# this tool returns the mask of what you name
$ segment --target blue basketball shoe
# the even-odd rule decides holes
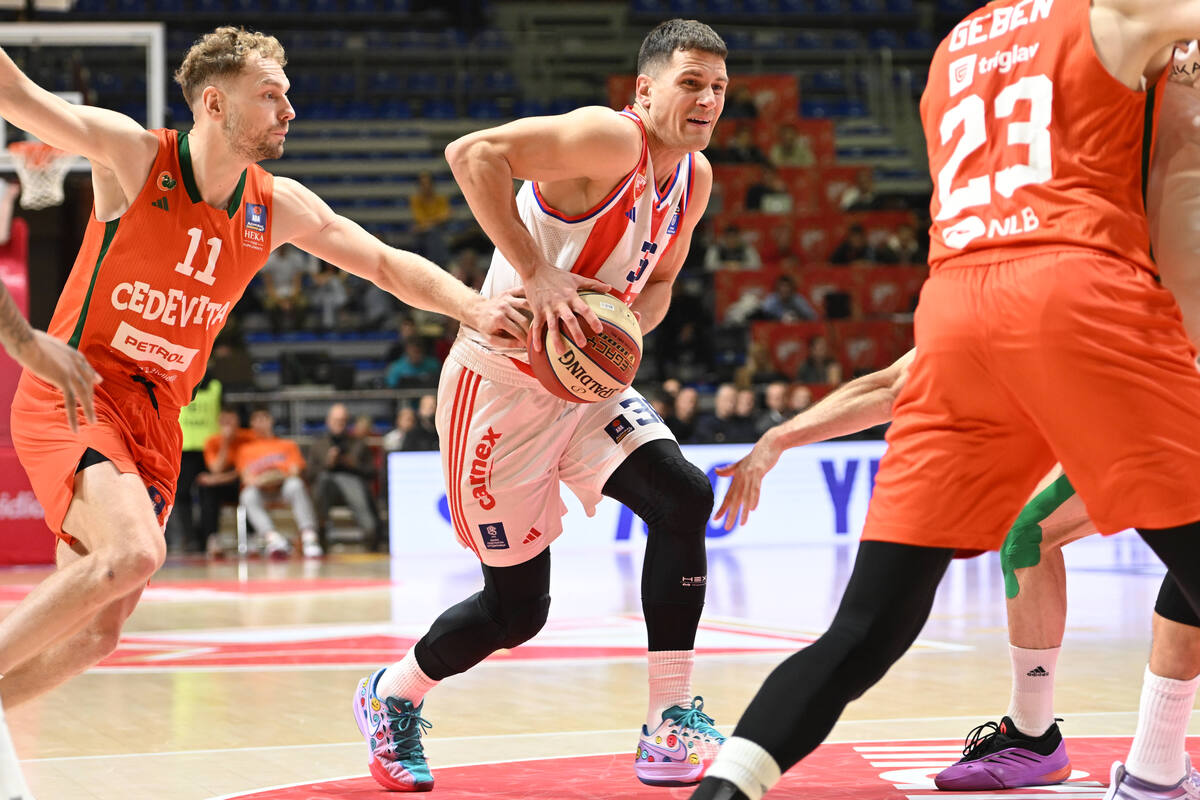
[[[635,775],[644,784],[659,786],[683,786],[699,783],[726,738],[715,729],[712,718],[703,713],[703,697],[695,697],[689,709],[673,706],[663,711],[661,723],[652,731],[643,725],[635,757]]]
[[[422,732],[433,726],[419,714],[424,703],[414,708],[411,701],[391,696],[381,701],[376,692],[377,684],[385,669],[381,669],[361,680],[355,693],[353,708],[356,722],[361,733],[367,741],[369,752],[369,766],[372,777],[386,790],[402,792],[426,792],[433,788],[434,780],[424,755],[420,739]]]

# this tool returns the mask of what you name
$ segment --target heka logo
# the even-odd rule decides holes
[[[267,210],[264,205],[251,203],[245,203],[245,229],[260,232],[265,232],[266,226]]]
[[[161,337],[141,331],[125,322],[121,322],[110,344],[114,349],[138,361],[148,361],[166,370],[182,372],[188,369],[198,350],[175,344]]]
[[[978,54],[971,54],[953,61],[949,66],[949,95],[953,97],[972,85],[978,58]]]
[[[478,501],[481,508],[488,511],[496,506],[495,498],[489,492],[491,461],[495,446],[502,434],[495,432],[490,426],[475,449],[475,457],[472,462],[469,479],[472,489],[472,496]],[[508,547],[506,539],[503,547]],[[504,528],[500,526],[501,536]]]

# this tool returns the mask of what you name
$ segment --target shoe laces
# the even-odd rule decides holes
[[[715,729],[713,718],[703,712],[703,697],[697,696],[693,700],[690,708],[684,711],[675,721],[679,728],[689,728],[701,734],[719,739],[724,737]]]
[[[996,736],[1001,735],[1000,726],[996,721],[988,721],[971,730],[966,738],[963,750],[964,757],[968,757],[989,745]]]
[[[391,737],[391,749],[398,758],[405,758],[415,756],[423,756],[420,740],[421,735],[433,727],[432,723],[421,716],[418,708],[414,708],[410,701],[405,701],[395,697],[388,697],[385,702],[387,713],[387,724]]]

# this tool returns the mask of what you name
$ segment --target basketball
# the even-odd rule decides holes
[[[642,335],[636,317],[625,303],[606,294],[584,290],[580,295],[602,322],[602,331],[589,336],[581,349],[557,329],[547,328],[541,351],[534,351],[532,338],[527,352],[533,373],[545,388],[557,397],[573,402],[588,403],[609,398],[631,385],[639,365],[642,352]],[[554,343],[555,336],[562,344],[562,354],[556,354]]]

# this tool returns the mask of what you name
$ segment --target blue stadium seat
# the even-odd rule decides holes
[[[865,105],[861,101],[854,99],[846,99],[840,105],[839,111],[841,116],[858,118],[869,116],[868,110]]]
[[[803,30],[794,34],[792,40],[792,45],[795,49],[802,50],[817,50],[826,48],[826,42],[819,34],[809,30]]]
[[[230,0],[231,11],[234,13],[246,14],[261,13],[264,9],[265,3],[261,0]]]
[[[542,116],[546,114],[547,110],[545,105],[537,100],[522,99],[514,102],[513,112],[515,117],[522,118],[534,116]]]
[[[448,28],[442,32],[440,46],[452,49],[459,49],[464,48],[470,45],[470,36],[461,29],[453,28]]]
[[[936,44],[932,35],[926,31],[917,29],[908,32],[905,36],[905,46],[910,49],[917,50],[932,50]]]
[[[397,91],[401,84],[399,76],[393,71],[386,69],[379,69],[370,74],[367,81],[367,91],[373,93],[389,93]]]
[[[176,15],[184,12],[182,0],[154,0],[153,4],[154,12],[158,14]]]
[[[115,12],[124,15],[143,15],[149,12],[148,5],[146,0],[117,0]]]
[[[74,7],[75,11],[81,13],[88,14],[111,13],[111,6],[108,0],[78,0]],[[188,42],[190,45],[190,37]]]
[[[360,101],[356,101],[348,104],[343,110],[343,117],[349,119],[363,120],[375,118],[378,114],[376,107],[369,103]]]
[[[473,119],[501,119],[503,115],[499,107],[494,101],[488,100],[479,100],[471,103],[468,107],[468,116]]]
[[[907,15],[914,14],[916,10],[913,0],[886,0],[886,6],[888,13],[896,15]]]
[[[295,73],[290,76],[291,84],[291,93],[305,97],[323,92],[324,86],[323,77],[318,73]]]
[[[755,45],[753,34],[747,31],[741,30],[731,30],[722,34],[727,45],[731,50],[739,52],[748,51],[752,50]]]
[[[451,101],[443,99],[430,99],[425,102],[423,108],[423,116],[432,119],[454,119],[458,117],[458,113],[455,104]]]
[[[811,4],[810,0],[779,0],[779,13],[785,15],[800,15],[812,13]]]
[[[754,46],[759,49],[768,50],[782,50],[791,48],[792,44],[792,38],[790,34],[783,30],[764,29],[757,32],[754,38]]]
[[[375,0],[347,0],[346,5],[346,9],[347,13],[357,15],[373,15],[378,13],[378,9]]]
[[[488,29],[480,32],[476,37],[474,41],[474,46],[479,49],[496,50],[504,50],[510,46],[507,36],[501,31]]]
[[[717,16],[739,14],[741,10],[741,4],[735,0],[706,0],[707,14]]]
[[[414,93],[433,94],[441,93],[446,89],[442,76],[436,73],[424,72],[411,72],[406,77],[405,82],[407,90]]]
[[[833,49],[840,50],[860,50],[865,48],[865,41],[862,35],[856,31],[848,30],[833,32],[829,40],[829,44]]]
[[[381,13],[389,15],[402,14],[407,14],[411,11],[409,0],[381,0],[380,5],[380,9]]]
[[[875,29],[868,35],[868,43],[874,49],[891,49],[895,50],[902,48],[902,42],[900,36],[890,29]]]
[[[743,0],[743,10],[745,14],[750,15],[766,16],[775,13],[770,0]]]
[[[124,91],[125,87],[125,80],[123,75],[97,71],[92,74],[91,81],[92,88],[99,92],[102,96],[115,94]]]
[[[407,102],[394,98],[383,101],[379,108],[379,114],[381,118],[390,119],[408,119],[412,117],[412,112],[411,107]]]
[[[692,16],[701,14],[703,11],[701,0],[668,0],[668,6],[670,13],[680,15],[688,15]]]
[[[844,14],[847,10],[844,0],[813,0],[812,5],[812,13],[818,14],[833,15]]]
[[[869,15],[879,15],[884,13],[884,7],[883,0],[850,0],[850,10],[852,14]]]
[[[500,94],[510,94],[516,91],[518,87],[517,81],[514,74],[506,70],[496,70],[487,74],[484,86],[490,91]]]
[[[291,15],[299,15],[303,10],[300,0],[269,0],[269,4],[271,12],[276,14]]]
[[[348,97],[353,95],[356,87],[356,83],[354,75],[349,72],[335,72],[329,76],[328,87],[328,91],[339,97]]]
[[[806,118],[821,119],[830,118],[836,115],[834,105],[822,100],[810,98],[801,99],[800,110],[801,116]]]
[[[831,93],[845,93],[847,86],[844,73],[838,69],[823,69],[810,74],[806,79],[807,89],[814,92]]]
[[[309,0],[308,5],[308,12],[315,14],[330,15],[338,13],[340,9],[337,0]]]
[[[549,114],[555,115],[568,113],[586,104],[580,102],[576,99],[568,98],[559,98],[552,101],[549,105],[547,110]]]
[[[662,12],[662,8],[661,3],[657,0],[631,0],[630,9],[632,14],[639,15],[656,15]]]

